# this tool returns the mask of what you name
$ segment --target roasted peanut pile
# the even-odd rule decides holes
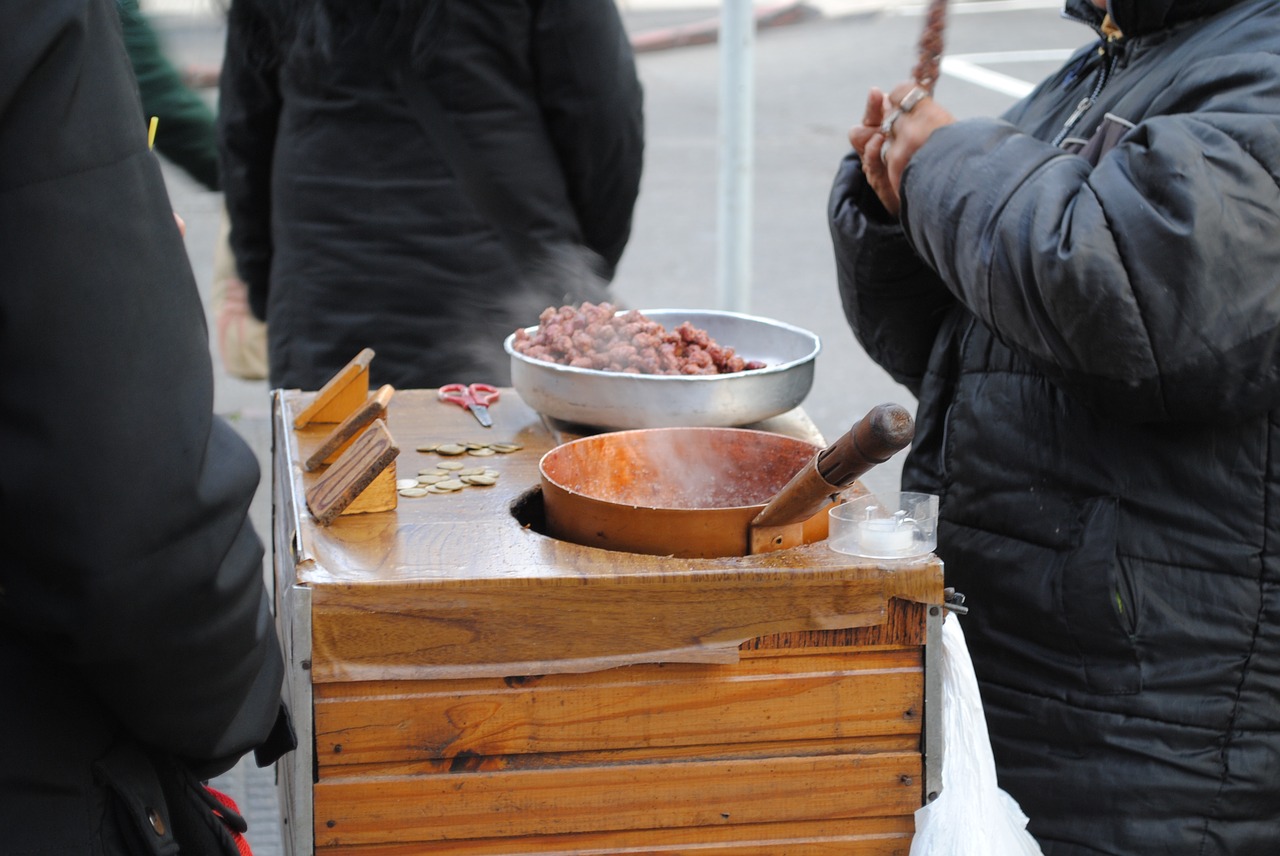
[[[517,352],[533,359],[576,367],[634,374],[685,375],[725,374],[764,368],[764,363],[746,360],[736,355],[733,348],[719,345],[704,331],[687,322],[670,331],[636,310],[619,314],[611,303],[585,303],[580,306],[549,307],[541,313],[537,330],[531,334],[523,329],[516,331],[513,347]]]

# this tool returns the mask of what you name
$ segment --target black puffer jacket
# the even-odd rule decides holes
[[[1274,852],[1280,834],[1280,412],[1280,5],[1268,0],[1111,0],[1122,40],[1089,46],[1000,120],[965,120],[941,129],[918,151],[904,175],[901,225],[889,221],[851,156],[840,168],[830,209],[842,294],[851,326],[872,357],[919,396],[918,435],[904,470],[903,486],[943,496],[939,549],[949,579],[973,604],[965,628],[980,679],[1002,783],[1021,803],[1049,854],[1254,854]],[[1070,0],[1068,14],[1098,26],[1101,13],[1084,0]],[[1078,123],[1063,125],[1092,92]]]
[[[268,320],[271,384],[315,390],[365,346],[376,350],[371,377],[401,387],[429,387],[456,381],[508,382],[508,360],[501,341],[517,327],[535,323],[542,308],[571,299],[600,299],[627,242],[640,179],[643,142],[642,97],[631,49],[613,0],[384,0],[374,3],[235,0],[230,15],[220,114],[226,198],[232,226],[231,242],[256,314]],[[392,77],[409,63],[411,85],[428,89],[450,115],[458,133],[524,236],[562,258],[590,257],[567,275],[533,278],[460,183],[438,135],[427,136]]]
[[[147,149],[146,128],[113,0],[19,0],[0,4],[0,224],[0,566],[0,852],[8,856],[68,856],[176,853],[186,796],[164,792],[181,767],[204,778],[219,774],[267,739],[279,716],[283,666],[262,578],[262,547],[246,516],[260,474],[252,452],[227,424],[213,416],[213,381],[203,309],[154,153]]]

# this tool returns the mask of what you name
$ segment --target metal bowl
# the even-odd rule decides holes
[[[514,333],[503,344],[511,359],[512,385],[524,401],[537,411],[555,419],[600,428],[625,429],[672,427],[728,427],[749,425],[790,410],[802,402],[812,386],[815,359],[821,348],[820,339],[812,332],[774,320],[725,311],[680,309],[640,310],[647,317],[671,330],[686,321],[704,330],[721,346],[730,347],[744,359],[765,362],[765,369],[718,375],[643,375],[570,367],[527,357],[514,351]],[[538,328],[527,328],[532,335]]]

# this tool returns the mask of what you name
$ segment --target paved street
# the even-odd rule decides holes
[[[906,77],[913,64],[922,6],[870,0],[831,0],[804,4],[809,14],[799,21],[760,32],[756,45],[755,168],[750,312],[812,329],[824,340],[814,387],[804,406],[827,438],[835,438],[873,405],[892,400],[914,408],[914,399],[868,360],[848,330],[839,304],[825,213],[826,198],[837,162],[847,150],[846,128],[858,119],[868,86],[890,86]],[[716,307],[718,52],[713,44],[639,54],[639,66],[646,93],[646,168],[631,241],[613,286],[620,301],[635,307]],[[959,117],[997,113],[1092,35],[1084,28],[1058,20],[1055,0],[973,0],[954,4],[948,28],[948,61],[936,95]],[[221,52],[221,20],[204,0],[144,0],[179,64],[217,65]],[[177,170],[165,167],[174,206],[188,224],[187,245],[199,285],[208,301],[213,248],[220,214],[221,196],[203,191]],[[258,856],[282,853],[271,771],[258,771],[246,762],[216,784],[240,801],[251,822],[250,840]],[[258,452],[266,473],[269,444],[267,385],[234,380],[216,368],[216,410],[231,420]],[[632,37],[715,24],[719,7],[666,0],[618,0]],[[269,533],[269,479],[265,478],[253,511],[260,533]],[[900,458],[866,477],[873,490],[896,485]],[[797,4],[759,3],[757,10]]]

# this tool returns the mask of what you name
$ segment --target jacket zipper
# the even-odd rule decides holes
[[[1117,62],[1119,52],[1112,48],[1117,43],[1112,40],[1105,40],[1100,48],[1106,58],[1100,67],[1090,94],[1080,101],[1051,143],[1055,146],[1059,146],[1081,118],[1094,104],[1109,80]]]

